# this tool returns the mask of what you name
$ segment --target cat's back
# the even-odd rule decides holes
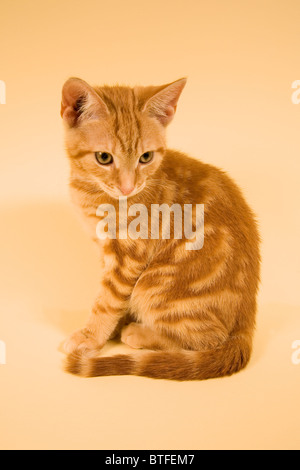
[[[223,170],[213,165],[205,163],[198,159],[189,156],[181,152],[173,150],[167,150],[164,158],[163,169],[168,178],[175,182],[178,190],[177,193],[178,202],[181,203],[207,204],[211,208],[218,205],[227,206],[227,210],[233,210],[243,211],[245,216],[251,218],[255,218],[254,214],[250,208],[238,184]]]
[[[167,150],[165,156],[163,167],[166,175],[171,179],[175,181],[177,187],[176,196],[176,202],[183,204],[204,204],[205,218],[206,223],[217,228],[226,228],[238,243],[239,245],[249,249],[255,257],[259,257],[259,243],[260,239],[255,215],[246,200],[238,184],[224,171],[215,166],[203,162],[197,159],[180,152],[172,150]]]

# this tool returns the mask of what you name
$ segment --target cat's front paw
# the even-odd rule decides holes
[[[67,354],[80,353],[90,353],[98,351],[101,349],[101,346],[95,337],[90,331],[86,329],[76,331],[68,337],[64,342],[62,346],[63,352]]]

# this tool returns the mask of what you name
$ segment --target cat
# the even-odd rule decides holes
[[[161,379],[184,380],[201,380],[232,375],[245,367],[250,360],[256,319],[257,295],[260,279],[260,237],[255,216],[245,201],[240,189],[224,171],[177,151],[168,149],[166,143],[166,129],[174,116],[179,98],[187,80],[183,78],[162,86],[107,86],[93,87],[79,78],[71,78],[63,85],[61,113],[64,122],[66,151],[70,164],[70,190],[72,199],[81,212],[101,253],[101,279],[98,294],[85,328],[74,332],[64,343],[67,371],[85,377],[116,375],[134,375]],[[95,234],[99,218],[96,214],[98,206],[105,203],[113,205],[117,214],[119,199],[127,197],[128,207],[137,202],[149,208],[153,204],[204,204],[204,244],[201,250],[186,250],[185,239],[131,239],[109,238],[100,241]],[[110,338],[117,338],[134,349],[133,353],[99,357],[99,352]]]

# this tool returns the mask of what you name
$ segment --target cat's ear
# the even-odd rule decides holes
[[[65,83],[62,90],[61,115],[65,122],[71,127],[73,127],[86,120],[96,119],[107,116],[109,113],[107,106],[93,88],[84,81],[78,78],[70,78]]]
[[[147,99],[143,107],[142,111],[146,112],[150,115],[157,118],[163,126],[167,126],[170,123],[174,116],[176,111],[177,103],[183,89],[186,84],[187,80],[186,78],[183,78],[169,84],[158,87],[149,87],[151,94],[150,98]]]

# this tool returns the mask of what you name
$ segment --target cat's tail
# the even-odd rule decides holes
[[[150,351],[142,350],[131,355],[121,354],[108,357],[89,357],[84,354],[73,354],[68,356],[66,366],[66,370],[71,373],[85,377],[107,376],[118,375],[132,375],[141,376],[159,379],[168,379],[181,381],[188,380],[202,380],[219,377],[228,376],[238,372],[246,366],[250,359],[252,347],[252,334],[243,333],[235,336],[231,336],[220,348],[213,350],[201,351],[174,351],[170,352],[164,351]]]

